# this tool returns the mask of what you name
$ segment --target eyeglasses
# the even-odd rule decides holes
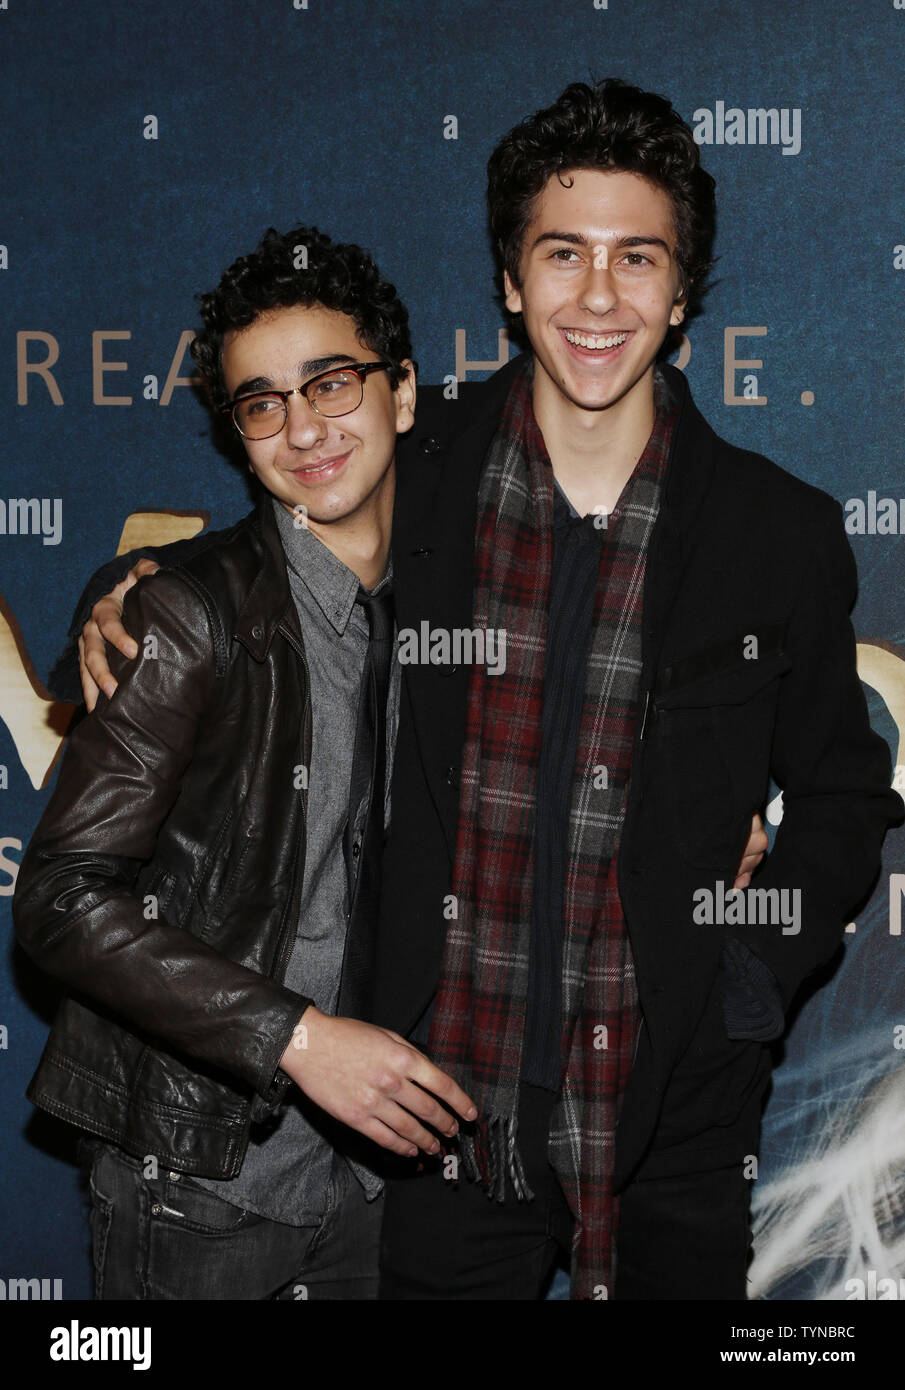
[[[223,408],[223,413],[230,415],[239,433],[246,439],[260,440],[275,436],[282,430],[288,417],[288,398],[296,394],[303,395],[312,409],[320,415],[332,418],[350,413],[359,407],[363,398],[365,377],[373,371],[392,370],[392,364],[385,361],[353,363],[317,374],[302,386],[287,391],[269,390],[239,397]]]

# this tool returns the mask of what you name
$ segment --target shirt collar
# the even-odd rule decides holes
[[[290,576],[303,583],[329,623],[340,636],[344,635],[361,585],[358,576],[351,570],[305,526],[296,526],[294,517],[278,499],[272,498],[273,506]],[[386,575],[371,593],[378,594],[392,581],[392,563],[390,559]]]

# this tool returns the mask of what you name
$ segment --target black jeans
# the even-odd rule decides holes
[[[91,1218],[96,1300],[275,1300],[376,1299],[378,1244],[383,1198],[368,1203],[359,1182],[345,1169],[346,1184],[320,1225],[296,1227],[268,1220],[222,1199],[185,1176],[161,1170],[157,1177],[145,1177],[143,1162],[110,1145],[88,1140],[83,1146],[83,1161],[90,1162]]]
[[[444,1180],[442,1164],[435,1162],[419,1174],[388,1180],[381,1247],[380,1299],[535,1300],[541,1297],[558,1254],[569,1250],[574,1224],[558,1181],[545,1156],[553,1095],[532,1087],[522,1087],[519,1115],[520,1148],[535,1201],[518,1203],[509,1192],[505,1204],[490,1201],[478,1186],[463,1179],[457,1186]],[[639,1174],[620,1197],[615,1288],[607,1295],[618,1300],[745,1300],[750,1236],[750,1184],[740,1157],[729,1160],[729,1147],[742,1155],[755,1152],[762,1096],[757,1090],[731,1128],[710,1130],[667,1156],[678,1171],[662,1171],[653,1164]]]

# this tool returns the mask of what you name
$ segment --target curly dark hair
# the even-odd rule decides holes
[[[504,269],[518,288],[521,250],[536,198],[553,175],[579,169],[632,172],[643,176],[671,197],[677,244],[676,257],[687,301],[685,319],[698,312],[708,272],[713,265],[712,248],[715,229],[715,180],[701,167],[699,151],[691,130],[664,97],[644,91],[613,77],[590,85],[582,82],[570,84],[551,106],[526,118],[500,141],[488,160],[487,204],[500,285]]]
[[[383,278],[371,256],[357,245],[336,243],[316,228],[300,225],[283,234],[270,227],[253,253],[236,260],[224,273],[216,289],[198,296],[203,329],[191,344],[190,353],[206,381],[213,407],[223,407],[229,399],[222,373],[221,356],[224,336],[231,330],[247,326],[262,313],[275,308],[317,304],[346,314],[354,320],[363,344],[394,365],[388,375],[393,390],[407,373],[400,363],[412,355],[407,310],[398,298],[395,287]]]

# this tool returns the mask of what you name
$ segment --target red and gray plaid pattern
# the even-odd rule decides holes
[[[476,532],[474,625],[506,632],[506,672],[491,675],[476,663],[470,676],[454,877],[456,919],[450,922],[428,1050],[434,1062],[455,1076],[480,1108],[476,1136],[459,1138],[466,1170],[502,1202],[508,1177],[517,1197],[529,1198],[518,1153],[517,1108],[524,1042],[532,913],[537,767],[540,759],[545,646],[553,554],[553,472],[531,402],[531,363],[514,381],[481,481]],[[658,378],[656,424],[642,456],[608,520],[599,572],[572,794],[564,904],[562,1087],[551,1125],[549,1153],[576,1221],[572,1266],[572,1298],[590,1298],[612,1283],[616,1209],[610,1185],[618,1109],[633,1060],[639,1017],[631,951],[616,884],[616,861],[629,774],[641,662],[641,607],[647,544],[657,513],[674,418]]]

